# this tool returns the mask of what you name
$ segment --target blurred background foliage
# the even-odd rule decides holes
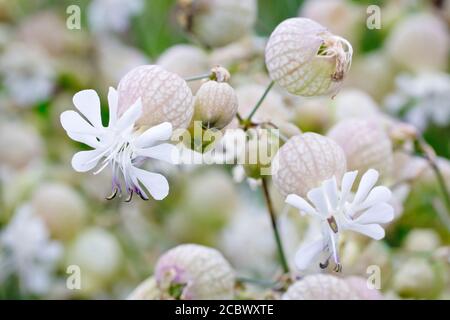
[[[173,213],[181,208],[189,207],[190,190],[190,181],[197,180],[204,184],[202,173],[191,176],[182,172],[177,177],[177,183],[171,185],[171,192],[179,196],[169,201],[154,203],[148,203],[140,209],[145,212],[150,231],[144,246],[147,250],[145,255],[141,255],[140,249],[125,231],[125,227],[121,224],[123,217],[113,218],[121,208],[121,203],[100,203],[94,198],[89,198],[89,225],[99,225],[106,228],[115,234],[130,259],[121,268],[121,272],[128,275],[129,283],[118,285],[135,285],[147,276],[151,269],[150,265],[161,252],[177,242],[192,241],[209,245],[213,242],[211,234],[220,229],[229,217],[221,213],[206,212],[217,203],[223,204],[222,199],[211,196],[212,202],[205,212],[198,210],[191,210],[201,218],[195,219],[197,224],[193,225],[189,217]],[[132,18],[131,27],[125,33],[117,35],[123,43],[141,50],[153,62],[168,48],[176,44],[193,42],[177,25],[174,16],[174,0],[146,0],[144,9],[136,16]],[[387,234],[385,241],[393,250],[400,249],[411,232],[416,228],[432,229],[437,233],[444,244],[450,243],[450,233],[430,200],[441,194],[435,183],[414,186],[405,204],[404,214]],[[34,109],[27,111],[18,111],[24,120],[33,123],[47,143],[47,156],[49,163],[63,162],[61,151],[66,143],[61,143],[61,130],[48,122],[57,119],[59,110],[54,109],[55,101],[40,101]],[[268,36],[277,25],[284,19],[297,16],[302,0],[258,0],[258,19],[255,27],[257,35]],[[14,17],[12,24],[19,24],[34,12],[49,8],[64,17],[66,8],[70,5],[75,4],[81,7],[82,18],[81,22],[83,30],[88,30],[86,11],[89,0],[0,0],[12,2],[10,14]],[[359,44],[354,55],[358,57],[377,52],[382,49],[386,39],[395,23],[410,13],[402,11],[402,15],[390,20],[389,24],[378,30],[370,30],[361,23],[357,41]],[[443,126],[429,124],[423,135],[440,156],[450,158],[450,124]],[[69,72],[58,74],[56,94],[63,93],[69,97],[76,92],[87,88],[85,83],[99,86],[94,77],[85,81],[74,76]],[[35,297],[20,294],[16,278],[12,277],[0,287],[0,298],[24,298]],[[82,190],[81,182],[65,174],[59,172],[57,168],[53,174],[44,178],[50,180],[55,178],[74,185],[77,190]],[[183,234],[182,230],[167,230],[159,227],[166,221],[171,221],[175,225],[189,225],[189,232],[194,234]],[[12,208],[2,208],[4,202],[0,198],[0,210],[9,214],[0,216],[0,227],[5,226],[12,213]],[[261,196],[241,186],[234,186],[241,195],[261,201]],[[109,284],[101,289],[110,293],[105,296],[120,296],[124,291]],[[356,3],[368,5],[385,5],[389,0],[352,0]],[[416,1],[416,5],[409,6],[407,10],[413,12],[422,10],[423,1]],[[105,95],[101,94],[103,112],[107,111]],[[179,239],[165,239],[164,234],[178,235]],[[80,143],[76,149],[87,148]],[[226,172],[230,175],[230,167],[226,167]],[[58,275],[63,276],[64,272],[60,270]],[[202,229],[211,231],[203,234]],[[95,68],[89,60],[89,67]],[[90,60],[89,56],[80,59]],[[121,293],[113,294],[114,289]],[[220,181],[222,177],[213,176]],[[4,13],[0,12],[0,21]]]

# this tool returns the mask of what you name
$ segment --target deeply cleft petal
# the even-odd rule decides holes
[[[376,224],[361,224],[352,222],[345,225],[345,229],[354,231],[363,234],[376,240],[380,240],[385,237],[385,232],[383,228],[380,225]]]
[[[341,204],[345,202],[351,190],[358,173],[358,171],[351,171],[353,172],[349,172],[345,173],[342,179],[340,200]]]
[[[144,186],[155,200],[161,200],[165,198],[168,194],[169,190],[169,185],[167,179],[163,175],[146,171],[142,169],[136,167],[132,167],[133,173],[137,178]]]
[[[116,124],[117,120],[118,104],[118,94],[116,90],[114,88],[110,87],[109,89],[108,96],[109,116],[109,123],[108,127],[112,127]]]
[[[324,194],[321,188],[317,188],[310,190],[307,194],[308,199],[311,201],[322,217],[326,217],[328,214],[328,205]]]
[[[104,151],[100,149],[93,149],[95,150],[83,151],[78,152],[73,156],[72,161],[72,167],[73,167],[75,171],[82,172],[86,172],[93,169],[98,163],[100,159],[100,154]]]
[[[288,204],[298,209],[299,209],[301,214],[307,213],[311,215],[316,215],[318,214],[316,210],[305,200],[301,197],[295,194],[291,194],[289,195],[288,195],[285,201]]]
[[[97,138],[96,137],[96,136],[88,134],[78,134],[68,131],[67,134],[71,139],[75,141],[80,142],[89,146],[93,148],[97,148],[101,146],[101,144]]]
[[[118,131],[123,131],[126,129],[132,128],[137,120],[139,119],[142,113],[142,105],[140,97],[131,107],[127,109],[123,115],[118,119],[116,127]]]
[[[386,223],[392,221],[394,217],[394,212],[392,206],[386,203],[381,203],[371,207],[362,213],[359,217],[354,220],[357,223],[363,224],[380,223]]]
[[[307,269],[310,264],[315,260],[316,260],[324,248],[323,239],[321,238],[319,239],[304,245],[298,250],[295,256],[295,264],[299,270],[303,270]]]
[[[99,129],[92,126],[76,112],[72,110],[70,110],[62,113],[60,117],[61,124],[66,131],[73,134],[82,135],[87,135],[98,136],[102,133]]]
[[[101,117],[101,109],[100,100],[95,90],[90,89],[88,90],[84,90],[77,93],[73,96],[73,102],[75,106],[86,118],[95,128],[103,128]]]
[[[336,179],[335,177],[332,178],[327,180],[323,182],[322,187],[323,185],[323,190],[325,193],[328,203],[331,208],[336,208],[338,204],[338,191]]]
[[[138,156],[142,156],[159,160],[165,161],[169,163],[175,164],[179,163],[180,159],[179,151],[177,147],[168,143],[164,143],[151,147],[137,150],[136,153]]]
[[[136,139],[135,144],[138,147],[143,148],[151,146],[155,144],[156,142],[161,141],[169,140],[172,135],[172,124],[168,122],[165,122],[148,129]]]
[[[367,196],[369,192],[373,187],[377,181],[379,176],[379,172],[373,169],[369,169],[362,177],[357,191],[354,199],[353,202],[354,205],[361,203]]]
[[[378,203],[388,202],[390,200],[391,196],[391,191],[386,187],[382,186],[378,186],[372,189],[367,197],[360,206],[359,209],[364,209],[372,206]]]

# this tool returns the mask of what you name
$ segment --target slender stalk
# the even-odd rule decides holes
[[[211,77],[211,73],[204,73],[206,74],[202,74],[186,78],[184,80],[187,82],[195,81],[204,79],[209,78]]]
[[[443,197],[445,205],[447,209],[447,212],[450,213],[450,198],[449,191],[446,185],[445,180],[440,169],[435,161],[431,161],[427,158],[428,162],[436,177],[436,179],[442,192]]]
[[[262,187],[265,200],[268,210],[270,217],[275,239],[280,260],[284,273],[288,273],[289,269],[285,254],[283,249],[282,242],[279,232],[275,214],[271,199],[269,193],[266,177],[262,177]]]
[[[420,152],[427,161],[435,176],[439,186],[442,192],[444,203],[448,213],[450,214],[450,193],[448,189],[443,175],[436,161],[435,153],[431,146],[425,141],[423,137],[419,136],[416,141]]]
[[[273,86],[275,82],[273,81],[272,80],[261,97],[252,110],[248,116],[245,121],[248,123],[250,123],[252,118],[265,99],[267,95]]]

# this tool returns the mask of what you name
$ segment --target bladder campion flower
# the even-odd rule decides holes
[[[311,189],[319,186],[324,180],[336,176],[339,180],[346,171],[346,161],[345,154],[341,147],[331,139],[315,133],[307,133],[294,136],[285,143],[279,150],[272,161],[272,171],[274,184],[280,191],[283,195],[296,194],[303,196]]]
[[[326,254],[325,260],[319,264],[321,268],[327,268],[331,256],[335,264],[335,271],[340,272],[342,268],[338,250],[341,231],[350,230],[363,234],[376,240],[382,239],[386,233],[380,224],[392,221],[394,215],[393,208],[388,202],[391,197],[391,192],[387,187],[381,186],[374,187],[379,175],[376,170],[370,169],[362,176],[361,181],[355,195],[351,198],[351,190],[357,176],[357,171],[348,172],[343,175],[340,190],[335,177],[324,181],[321,186],[310,190],[307,194],[308,201],[296,194],[290,194],[286,199],[287,203],[299,209],[301,214],[307,214],[321,221],[321,233],[318,239],[306,244],[300,248],[296,255],[296,265],[301,270],[306,269],[322,253]]]
[[[119,97],[118,106],[118,114],[122,116],[140,97],[142,104],[142,113],[136,123],[139,126],[145,126],[150,127],[165,122],[170,122],[174,129],[183,128],[187,128],[190,123],[194,110],[193,104],[194,100],[191,91],[186,82],[179,75],[168,71],[157,65],[144,65],[135,68],[128,72],[120,81],[117,89]]]
[[[353,51],[351,44],[343,38],[333,34],[317,22],[306,18],[292,18],[284,21],[276,27],[270,37],[266,47],[265,58],[270,77],[289,92],[296,95],[309,96],[336,94],[342,84],[343,80],[350,68]]]
[[[144,200],[148,200],[147,190],[154,199],[161,200],[167,196],[169,188],[166,178],[160,174],[149,172],[137,167],[143,159],[150,158],[167,161],[173,163],[177,162],[177,147],[163,141],[170,139],[172,132],[172,125],[168,122],[161,123],[146,130],[135,130],[136,123],[142,114],[142,106],[140,98],[133,104],[119,117],[117,116],[118,98],[117,91],[110,87],[108,97],[110,119],[107,127],[103,127],[100,111],[100,100],[95,90],[83,90],[74,95],[73,100],[75,106],[83,116],[74,111],[66,111],[61,114],[61,122],[69,137],[74,140],[85,144],[93,148],[93,150],[77,152],[72,159],[72,167],[79,172],[89,171],[99,166],[94,174],[101,172],[105,167],[110,166],[112,171],[112,193],[108,200],[122,193],[122,179],[129,197],[126,201],[130,201],[134,192]]]

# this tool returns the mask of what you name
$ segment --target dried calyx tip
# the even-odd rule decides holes
[[[228,70],[225,68],[219,65],[217,65],[211,69],[211,74],[210,79],[219,82],[227,82],[229,81],[231,76]]]
[[[341,81],[346,73],[347,73],[351,66],[353,51],[351,44],[345,39],[339,36],[331,35],[327,35],[324,40],[318,51],[318,55],[323,56],[332,57],[336,57],[336,68],[335,72],[332,76],[333,81]]]

